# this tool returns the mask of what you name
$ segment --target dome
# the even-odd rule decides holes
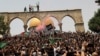
[[[43,23],[46,25],[52,24],[53,26],[53,22],[51,18],[49,17],[48,17],[44,19]]]
[[[29,23],[29,28],[35,26],[37,26],[41,24],[41,21],[37,18],[32,18]]]

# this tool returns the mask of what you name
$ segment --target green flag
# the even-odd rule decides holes
[[[0,48],[4,48],[7,44],[6,42],[0,42]]]
[[[50,44],[54,44],[55,43],[55,39],[54,38],[50,38],[49,40]]]

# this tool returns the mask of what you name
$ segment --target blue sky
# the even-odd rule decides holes
[[[25,6],[26,6],[28,10],[29,4],[32,5],[37,5],[35,4],[39,2],[40,4],[40,11],[46,11],[55,10],[59,10],[74,9],[82,9],[82,15],[84,23],[85,29],[86,31],[89,30],[88,27],[88,23],[89,19],[93,16],[95,11],[97,11],[98,8],[100,8],[100,6],[98,6],[95,2],[95,0],[0,0],[0,12],[22,12]],[[21,26],[23,25],[22,22],[23,21],[15,20],[12,22],[11,21],[11,26],[10,24],[12,31],[11,29],[11,33],[12,35],[17,34],[23,31],[24,31],[23,28],[22,26],[21,28],[21,29],[17,30],[19,26],[21,23]],[[73,20],[69,17],[66,16],[63,21],[64,22],[68,22],[63,24],[68,26],[64,27],[63,25],[64,32],[66,30],[66,31],[70,29],[70,31],[75,31],[74,26],[70,26],[67,24],[70,23],[73,25],[74,25],[74,24]],[[68,20],[67,21],[65,20],[67,17]],[[17,22],[17,26],[16,23],[16,21],[18,21],[20,22]],[[15,25],[16,25],[15,27],[14,25]],[[16,27],[17,29],[15,29]],[[67,29],[65,29],[66,27]]]

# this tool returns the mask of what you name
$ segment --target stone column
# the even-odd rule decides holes
[[[60,23],[58,24],[61,32],[62,32],[62,23]]]
[[[27,32],[27,25],[24,25],[24,31]]]
[[[84,23],[77,23],[75,24],[76,32],[85,32],[84,25]]]
[[[8,28],[6,31],[7,36],[11,36],[10,31],[10,26],[9,25],[7,26]]]

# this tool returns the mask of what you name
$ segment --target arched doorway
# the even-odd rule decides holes
[[[74,20],[70,17],[69,16],[65,16],[62,20],[62,31],[69,32],[75,32],[76,31],[75,28],[75,24]]]
[[[53,21],[55,29],[55,30],[59,30],[58,22],[56,18],[52,17],[49,18]]]
[[[23,29],[24,24],[22,20],[19,19],[21,18],[14,18],[10,23],[10,32],[12,36],[17,35],[23,32],[24,32],[24,27]]]

